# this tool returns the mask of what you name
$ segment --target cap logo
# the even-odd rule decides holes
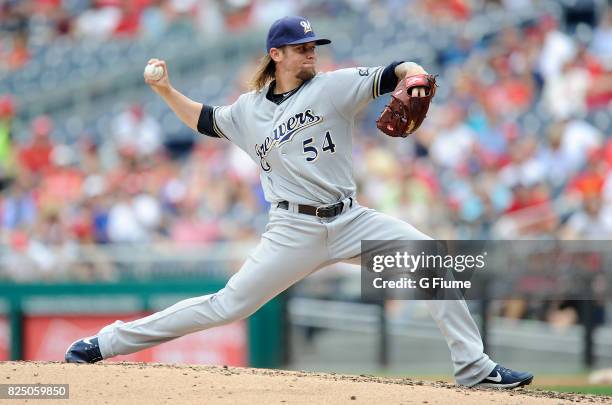
[[[307,34],[308,32],[312,32],[312,30],[310,22],[306,20],[302,20],[304,21],[300,21],[300,25],[304,28],[304,34]]]

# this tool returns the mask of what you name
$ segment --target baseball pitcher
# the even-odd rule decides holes
[[[217,293],[184,300],[162,311],[132,322],[117,321],[101,329],[97,335],[76,341],[66,351],[66,361],[91,363],[119,355],[132,353],[188,334],[228,323],[248,317],[268,301],[301,279],[323,267],[341,261],[359,264],[361,240],[415,240],[432,239],[407,223],[360,205],[355,196],[356,187],[352,167],[352,135],[355,116],[369,101],[392,91],[391,101],[377,122],[378,128],[392,136],[404,136],[416,130],[424,118],[435,91],[435,79],[420,66],[410,62],[395,62],[385,66],[351,68],[322,73],[317,71],[317,46],[329,44],[330,40],[317,37],[308,19],[296,16],[283,18],[272,24],[267,37],[267,53],[252,80],[252,90],[242,95],[231,105],[213,106],[193,101],[171,86],[165,61],[152,58],[148,63],[157,67],[155,77],[145,74],[145,80],[187,126],[209,137],[232,142],[246,152],[261,167],[261,180],[267,201],[271,204],[268,223],[259,244],[236,274]],[[427,301],[428,308],[446,340],[450,350],[457,384],[513,388],[531,383],[533,374],[508,369],[493,362],[484,352],[479,332],[463,300]]]

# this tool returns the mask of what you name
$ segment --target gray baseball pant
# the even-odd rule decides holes
[[[237,273],[230,278],[225,287],[216,293],[183,300],[164,310],[131,322],[118,321],[103,328],[98,335],[101,352],[105,359],[118,355],[129,354],[192,333],[246,318],[274,297],[298,281],[321,268],[339,261],[358,262],[361,248],[361,240],[417,240],[432,239],[405,222],[359,205],[353,200],[351,208],[347,203],[343,213],[333,218],[320,218],[298,213],[295,205],[291,204],[287,210],[273,206],[270,211],[269,220],[260,242]],[[449,347],[454,368],[454,376],[458,384],[469,386],[476,384],[490,374],[496,364],[483,352],[482,339],[464,300],[443,301],[427,301],[427,307],[442,333]]]

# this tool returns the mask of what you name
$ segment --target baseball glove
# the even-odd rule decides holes
[[[376,122],[378,128],[383,132],[392,137],[406,137],[416,131],[420,126],[424,120],[428,111],[431,101],[435,94],[436,88],[436,75],[419,74],[407,77],[399,82],[391,96],[391,102],[387,105],[379,118]],[[425,96],[412,96],[412,90],[417,87],[421,87],[425,88]]]

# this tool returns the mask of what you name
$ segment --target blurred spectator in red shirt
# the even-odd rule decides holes
[[[42,207],[59,207],[69,203],[73,203],[81,197],[84,175],[80,167],[77,166],[76,152],[70,146],[64,145],[59,145],[53,148],[52,155],[52,164],[47,170],[40,180],[40,184],[39,188],[40,192],[39,202]]]
[[[593,52],[587,48],[587,44],[580,44],[576,58],[576,63],[589,73],[589,84],[585,98],[585,104],[589,111],[594,109],[607,107],[612,100],[612,59],[605,61],[606,55]]]
[[[594,194],[600,195],[602,191],[605,183],[608,166],[604,158],[603,150],[601,148],[597,148],[590,151],[588,155],[587,164],[584,170],[579,173],[569,181],[567,188],[567,192],[571,194],[577,194],[579,197],[590,196]]]
[[[198,214],[198,201],[191,199],[184,199],[181,203],[177,205],[179,216],[170,229],[171,238],[173,242],[183,245],[194,245],[218,241],[220,238],[221,232],[218,220],[212,219],[202,219]]]
[[[251,22],[253,7],[253,2],[249,1],[235,1],[233,2],[222,2],[222,7],[225,17],[225,21],[227,29],[234,32],[242,30],[249,27]]]
[[[513,190],[513,200],[510,206],[506,211],[515,221],[515,232],[514,237],[524,237],[526,236],[539,237],[543,235],[548,235],[555,231],[558,227],[559,219],[552,204],[549,187],[544,183],[534,184],[530,185],[518,183]]]
[[[31,56],[27,44],[27,34],[23,33],[19,33],[15,35],[14,34],[12,48],[8,54],[7,59],[7,66],[9,70],[17,70],[24,66],[29,61]]]
[[[444,20],[467,20],[471,14],[470,2],[463,0],[445,0],[429,1],[425,0],[420,2],[420,6],[435,19]]]
[[[95,233],[94,214],[91,202],[93,200],[85,200],[83,203],[76,207],[68,226],[70,230],[71,236],[81,244],[90,244],[95,243]]]
[[[494,107],[497,112],[504,115],[524,112],[531,104],[533,97],[533,84],[528,74],[520,76],[513,73],[509,64],[509,60],[504,56],[499,56],[492,58],[491,63],[495,70],[498,80],[486,88],[484,95],[489,105]]]
[[[19,155],[19,161],[24,168],[35,173],[40,173],[50,168],[51,164],[51,154],[54,146],[49,138],[53,127],[53,123],[50,117],[46,116],[40,116],[32,122],[31,128],[32,138],[28,144],[21,148]]]
[[[139,2],[130,0],[129,1],[123,0],[120,5],[121,11],[121,17],[114,31],[115,36],[128,37],[134,37],[139,33],[140,27],[140,18],[142,10],[140,7]]]
[[[520,182],[513,187],[513,199],[511,204],[506,211],[506,213],[513,213],[528,208],[540,205],[549,202],[549,197],[547,192],[547,188],[539,184],[528,185]]]

